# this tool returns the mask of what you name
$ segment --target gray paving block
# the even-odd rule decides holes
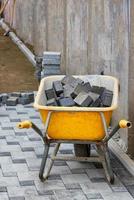
[[[21,95],[21,93],[19,92],[13,92],[12,91],[11,96],[16,97],[20,97]]]
[[[17,177],[0,177],[0,187],[4,187],[13,186],[19,186],[19,182]]]
[[[34,150],[37,157],[38,158],[42,157],[44,149],[43,145],[39,147],[35,147]]]
[[[0,146],[5,145],[7,144],[5,138],[1,139],[0,140]]]
[[[52,176],[51,172],[48,178],[48,180],[61,180],[61,178],[59,174],[53,174]]]
[[[114,191],[112,192],[127,192],[127,189],[119,179],[116,175],[115,178],[115,180],[113,185],[110,185],[112,190]]]
[[[21,122],[21,120],[15,117],[16,118],[11,118],[13,119],[10,118],[11,123],[12,122]]]
[[[0,117],[0,122],[2,123],[6,122],[5,123],[11,122],[10,121],[9,117]]]
[[[89,193],[86,195],[87,199],[95,199],[99,200],[100,198],[100,200],[104,198],[102,196],[99,192],[98,194],[96,190],[96,193]]]
[[[19,180],[20,186],[34,186],[34,181],[30,180],[26,181],[20,181]]]
[[[4,93],[3,95],[2,93],[2,102],[4,105],[9,97],[8,94]]]
[[[37,171],[30,171],[26,172],[19,172],[17,173],[18,177],[20,183],[24,183],[25,182],[39,180],[39,172]]]
[[[127,192],[113,192],[115,193],[111,192],[103,192],[102,195],[103,199],[106,200],[133,200],[133,197]]]
[[[10,106],[6,107],[6,110],[9,111],[15,111],[16,109],[16,107]]]
[[[7,192],[4,192],[0,193],[0,200],[9,200],[9,198]]]
[[[12,162],[11,156],[4,156],[6,157],[3,156],[1,157],[0,158],[0,165],[3,164],[11,164]]]
[[[63,87],[61,83],[61,81],[54,81],[53,84],[53,88],[56,94],[59,95],[62,93],[63,93]]]
[[[36,159],[32,158],[27,158],[26,161],[28,166],[30,170],[35,171],[40,169],[41,161],[41,159],[37,158]]]
[[[86,197],[81,190],[76,190],[78,189],[74,190],[65,190],[55,191],[55,194],[58,200],[64,200],[62,199],[71,200],[86,200],[87,198]]]
[[[36,156],[34,152],[25,152],[19,151],[21,152],[11,152],[11,156],[13,161],[15,161],[15,163],[19,163],[19,161],[23,160],[27,161],[25,160],[29,158],[36,159]]]
[[[86,162],[88,163],[84,162],[86,163],[82,162],[70,161],[67,161],[67,164],[71,170],[74,169],[74,170],[77,169],[95,169],[94,165],[92,164],[94,163],[90,163]]]
[[[71,173],[74,174],[84,174],[85,172],[85,170],[83,169],[71,169]]]
[[[112,192],[112,190],[109,184],[105,182],[100,182],[102,183],[92,183],[92,185],[94,188],[95,190],[96,188],[96,192],[97,191],[102,194],[102,193],[107,192]]]
[[[64,150],[66,149],[61,150],[63,149],[59,150],[61,154],[73,154],[73,150],[69,149]]]
[[[47,59],[47,58],[42,60],[44,61],[42,62],[43,66],[48,65],[50,65],[51,68],[51,65],[58,65],[59,66],[61,62],[61,59],[59,58],[55,58]]]
[[[19,187],[14,186],[11,186],[7,187],[8,194],[10,199],[17,199],[15,200],[20,199],[18,200],[23,199],[25,200],[25,196],[27,196],[27,197],[31,195],[36,195],[38,194],[36,188],[33,186],[25,186],[21,187],[17,186]]]
[[[60,175],[67,174],[71,174],[71,172],[68,166],[53,166],[51,171],[51,175]]]
[[[59,52],[45,51],[43,53],[43,59],[57,59],[61,57],[61,53]]]
[[[84,182],[89,181],[89,179],[87,175],[85,174],[70,174],[66,175],[61,175],[62,181],[63,179],[64,184],[76,183],[80,183]]]
[[[7,164],[3,163],[5,164],[1,164],[1,167],[4,175],[7,176],[5,175],[10,176],[8,175],[14,173],[14,174],[18,172],[27,172],[28,170],[28,168],[26,164],[24,163],[15,164],[17,163],[13,164],[15,163],[10,164],[12,163]]]
[[[9,97],[6,102],[6,105],[9,106],[16,106],[18,102],[18,97]]]
[[[6,141],[8,145],[19,145],[19,141],[17,140],[16,136],[6,136]]]
[[[62,98],[58,100],[58,105],[62,106],[67,107],[75,106],[75,104],[74,100],[70,97],[65,97],[67,98]]]
[[[7,156],[11,156],[11,153],[9,152],[0,152],[0,157]]]
[[[0,193],[7,192],[7,187],[3,186],[1,186],[0,189]]]
[[[93,99],[87,94],[89,93],[81,92],[80,92],[76,98],[75,97],[74,102],[78,105],[82,107],[86,107],[90,106],[91,103],[92,105]]]
[[[75,183],[71,184],[65,184],[66,189],[68,190],[77,189],[81,189],[80,184],[78,183]]]
[[[10,152],[10,153],[15,151],[19,151],[17,152],[21,151],[21,149],[19,145],[2,145],[0,148],[0,152]]]
[[[0,117],[9,117],[9,115],[8,111],[4,111],[0,110]]]
[[[132,185],[130,185],[126,187],[128,191],[132,196],[134,199],[134,184]]]
[[[42,195],[44,196],[38,195],[39,196],[34,195],[34,196],[25,197],[25,200],[57,200],[55,196],[56,195],[44,195],[46,196]]]
[[[42,141],[31,141],[27,140],[29,141],[23,141],[21,142],[20,140],[20,146],[23,152],[24,151],[30,151],[28,150],[34,151],[34,148],[39,146],[42,145]]]
[[[13,130],[13,127],[6,127],[2,127],[2,130]],[[7,124],[5,125],[7,126]]]
[[[102,169],[87,169],[85,170],[89,178],[105,178],[105,175],[103,167]]]
[[[66,166],[67,165],[66,161],[55,161],[53,165],[56,166]]]
[[[65,187],[62,181],[60,180],[46,180],[43,184],[40,180],[36,180],[35,183],[36,188],[40,195],[41,194],[42,194],[46,192],[47,191],[52,190],[56,190],[54,191],[58,190],[62,191],[60,190],[65,189]]]
[[[128,177],[127,178],[125,177],[120,177],[121,180],[125,186],[129,186],[134,185],[134,177],[132,176]]]
[[[95,177],[97,178],[90,178],[90,181],[94,183],[96,183],[107,182],[106,178],[99,178]]]

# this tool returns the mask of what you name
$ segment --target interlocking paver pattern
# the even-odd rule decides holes
[[[42,131],[44,127],[41,121],[38,111],[33,108],[32,105],[18,105],[15,107],[11,107],[1,106],[0,109],[0,200],[85,200],[89,199],[100,200],[102,199],[107,200],[130,200],[134,199],[134,177],[128,172],[114,155],[110,154],[113,169],[115,176],[115,184],[111,185],[107,183],[103,169],[101,164],[64,161],[55,161],[50,175],[47,181],[43,183],[38,178],[39,169],[44,147],[40,137],[31,129],[25,130],[26,129],[21,130],[16,127],[17,123],[24,120],[30,120],[37,124]],[[62,144],[59,153],[63,155],[67,154],[69,155],[73,154],[73,144]],[[50,154],[54,148],[54,144],[51,144]],[[94,147],[91,153],[96,154]]]

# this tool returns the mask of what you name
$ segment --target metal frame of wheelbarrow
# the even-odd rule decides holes
[[[49,175],[54,162],[54,160],[65,160],[74,161],[93,162],[101,162],[103,166],[107,180],[111,183],[114,183],[114,176],[111,165],[110,160],[108,149],[108,142],[117,131],[121,128],[130,128],[131,126],[131,122],[125,120],[121,120],[110,133],[108,133],[108,129],[106,123],[105,117],[103,112],[99,112],[101,117],[102,123],[104,127],[105,134],[105,138],[103,140],[99,141],[79,140],[64,140],[52,139],[47,136],[47,132],[52,113],[56,111],[49,111],[47,117],[45,125],[44,136],[41,130],[33,123],[29,121],[26,121],[19,123],[18,127],[21,128],[33,128],[41,137],[43,141],[45,146],[42,160],[40,168],[39,177],[41,181],[45,181],[48,177]],[[65,143],[82,144],[95,144],[97,148],[98,156],[99,157],[88,157],[68,156],[56,156],[59,149],[61,143]],[[45,175],[43,175],[44,173],[45,168],[51,142],[52,143],[57,143],[51,156],[50,162],[48,167],[46,171],[45,170]]]

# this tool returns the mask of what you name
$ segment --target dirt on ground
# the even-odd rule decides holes
[[[22,91],[26,91],[37,90],[38,86],[38,84],[34,76],[34,68],[32,65],[18,48],[10,39],[11,38],[3,36],[4,31],[0,29],[0,93],[6,92]]]

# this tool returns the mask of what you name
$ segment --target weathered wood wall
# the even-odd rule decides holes
[[[16,0],[15,10],[13,23],[13,27],[17,33],[25,42],[33,45],[35,53],[41,55],[43,51],[62,51],[62,63],[61,68],[64,73],[75,74],[83,74],[94,73],[101,74],[99,73],[104,70],[104,74],[109,74],[118,77],[120,81],[120,95],[119,108],[114,119],[118,119],[124,117],[128,118],[128,81],[129,59],[129,40],[128,36],[129,30],[128,28],[129,24],[128,0],[37,0]],[[5,12],[5,18],[7,22],[11,23],[12,0],[11,0]],[[127,145],[127,135],[124,131],[122,135],[123,140]]]

